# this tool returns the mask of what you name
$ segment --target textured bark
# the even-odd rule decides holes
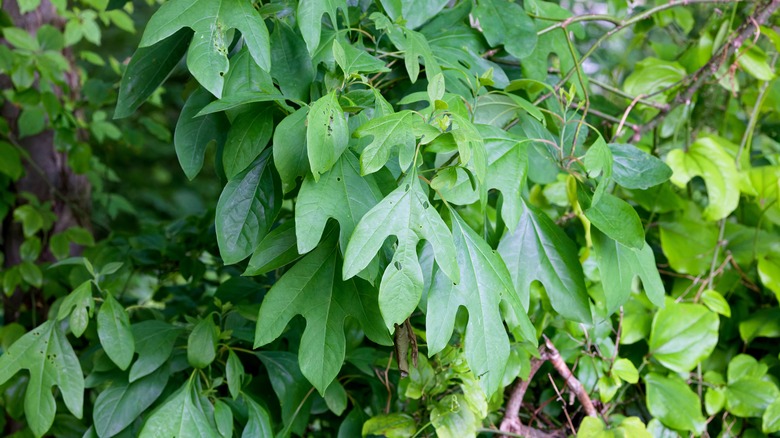
[[[90,186],[85,176],[74,174],[67,165],[67,155],[56,150],[53,130],[47,129],[37,135],[19,139],[17,135],[17,122],[20,109],[6,101],[0,111],[11,128],[11,140],[25,151],[30,156],[25,162],[25,175],[13,185],[12,190],[15,194],[30,193],[43,202],[50,202],[57,219],[50,234],[61,231],[73,226],[80,226],[90,229],[89,215],[90,197]],[[48,24],[61,28],[63,23],[49,0],[43,0],[37,10],[21,15],[16,0],[5,0],[2,8],[11,18],[16,26],[25,30],[34,35],[42,25]],[[23,312],[33,310],[45,317],[45,304],[35,298],[42,296],[36,291],[25,294],[18,290],[12,296],[4,298],[5,323],[16,321]],[[20,263],[19,248],[24,240],[20,224],[14,222],[10,213],[2,224],[2,246],[6,266],[12,266]],[[67,77],[70,97],[73,98],[78,89],[78,79],[75,68]],[[0,88],[7,89],[13,87],[9,77],[0,77]],[[45,261],[52,261],[52,255],[44,248],[41,259]],[[25,201],[17,196],[17,205],[21,205]]]

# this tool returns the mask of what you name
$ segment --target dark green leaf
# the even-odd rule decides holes
[[[309,90],[315,74],[310,56],[303,39],[292,28],[282,21],[276,21],[271,38],[271,55],[272,59],[271,74],[276,80],[285,96],[307,101],[309,96]]]
[[[626,188],[633,189],[642,189],[644,190],[662,183],[669,179],[672,175],[672,170],[664,163],[659,159],[629,144],[612,143],[608,145],[613,157],[613,177],[616,183]]]
[[[132,366],[129,375],[129,380],[131,383],[155,371],[167,361],[173,351],[175,342],[182,329],[162,321],[153,320],[133,324],[132,329],[133,336],[135,340],[136,351],[138,354],[138,358]]]
[[[21,157],[18,149],[7,142],[0,142],[0,172],[8,176],[13,180],[19,179],[22,175],[24,171],[21,160]]]
[[[274,392],[278,397],[281,408],[281,416],[286,429],[294,433],[302,434],[307,425],[312,402],[311,392],[312,386],[301,373],[297,359],[294,354],[282,351],[264,351],[256,353],[267,370]]]
[[[267,234],[255,249],[253,254],[243,275],[250,276],[261,275],[284,266],[295,260],[300,256],[297,247],[298,242],[296,236],[295,222],[290,220],[282,223]]]
[[[271,149],[266,149],[249,168],[230,181],[224,188],[217,205],[216,214],[216,233],[221,255],[225,264],[234,264],[248,257],[254,250],[270,229],[281,207],[281,196],[278,178],[271,163]]]
[[[543,284],[554,309],[566,318],[587,322],[591,320],[591,315],[588,297],[584,282],[584,276],[578,259],[575,245],[565,234],[545,213],[523,200],[523,210],[517,228],[512,232],[505,234],[498,246],[498,250],[510,271],[516,288],[524,307],[528,307],[531,283],[537,279]]]
[[[142,378],[132,383],[123,380],[116,382],[99,394],[94,403],[93,421],[96,432],[99,436],[104,438],[116,435],[134,422],[160,396],[168,381],[169,370],[162,368],[157,371]]]
[[[494,47],[503,44],[506,51],[517,58],[525,58],[533,52],[537,42],[536,29],[533,22],[519,4],[504,0],[479,0],[477,8],[474,10],[474,14],[479,21],[485,37],[490,45]]]
[[[308,162],[306,137],[307,127],[306,121],[308,109],[304,107],[289,115],[277,125],[273,138],[273,156],[275,165],[280,175],[282,183],[283,192],[288,193],[297,186],[297,178],[306,175],[310,167]]]
[[[170,36],[149,47],[141,47],[137,49],[126,68],[121,80],[114,118],[117,119],[129,116],[150,96],[154,93],[157,88],[162,85],[184,55],[192,37],[192,32],[185,29],[181,29]]]
[[[229,391],[234,400],[237,399],[241,391],[244,374],[244,368],[241,361],[232,349],[229,352],[226,366],[225,375],[228,385]]]
[[[230,180],[249,166],[262,152],[271,138],[273,130],[273,107],[260,107],[252,106],[249,111],[240,114],[234,119],[227,136],[222,154],[222,160],[226,177]]]
[[[439,268],[453,281],[459,281],[459,271],[457,265],[455,250],[450,232],[437,211],[429,203],[428,198],[414,170],[406,176],[399,187],[388,195],[378,204],[362,217],[351,237],[346,251],[343,273],[345,278],[351,278],[364,269],[371,261],[389,236],[397,237],[397,245],[395,253],[382,278],[379,294],[380,307],[385,323],[389,329],[403,322],[413,311],[419,302],[423,287],[423,277],[417,254],[417,245],[420,239],[426,239],[433,247],[434,255]]]
[[[246,396],[243,397],[247,405],[248,417],[248,421],[242,433],[242,438],[265,437],[274,437],[272,425],[269,415],[264,408],[253,400]]]
[[[223,114],[211,114],[204,116],[196,116],[213,98],[204,88],[197,88],[187,100],[178,119],[174,135],[174,144],[179,162],[186,176],[191,180],[199,173],[203,165],[205,150],[208,144],[214,141],[218,144],[224,143],[227,130],[227,121]]]
[[[370,339],[385,345],[391,344],[388,335],[381,325],[374,292],[368,285],[358,279],[341,282],[335,232],[316,249],[299,261],[274,285],[264,299],[260,309],[255,335],[255,348],[267,344],[279,336],[293,316],[301,314],[307,321],[299,350],[299,361],[302,373],[322,394],[337,375],[344,361],[346,346],[343,323],[348,316],[357,319]]]
[[[209,316],[199,320],[188,337],[187,350],[187,358],[190,365],[196,368],[204,368],[211,364],[216,357],[216,350],[218,339],[217,328],[214,323],[212,318]]]
[[[192,380],[196,377],[191,377],[178,391],[166,400],[164,404],[158,407],[146,421],[139,435],[140,438],[178,437],[207,438],[215,438],[219,435],[203,410]]]
[[[220,400],[216,400],[214,403],[214,416],[217,429],[220,435],[224,438],[232,438],[233,434],[233,416],[231,408],[225,403]]]

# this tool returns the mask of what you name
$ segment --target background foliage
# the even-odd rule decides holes
[[[780,432],[780,306],[780,157],[777,0],[523,1],[315,0],[254,2],[243,0],[108,1],[6,0],[0,22],[6,44],[0,47],[4,117],[0,129],[0,211],[4,256],[0,372],[4,436],[490,436],[675,436],[679,435],[764,436]]]

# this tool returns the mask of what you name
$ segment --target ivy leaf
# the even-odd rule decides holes
[[[195,33],[187,53],[187,64],[190,71],[202,86],[218,98],[222,96],[225,75],[229,68],[227,54],[231,42],[228,38],[228,31],[235,28],[240,31],[244,42],[257,65],[267,72],[270,68],[270,43],[267,29],[261,16],[251,3],[241,0],[172,0],[163,4],[148,22],[139,46],[144,47],[150,46],[168,37],[184,27],[190,27]]]
[[[93,419],[95,430],[100,437],[110,437],[116,435],[133,423],[145,410],[155,402],[162,393],[168,381],[170,371],[162,368],[130,384],[124,379],[114,383],[100,393],[94,403]]]
[[[522,200],[524,208],[518,226],[513,232],[505,234],[499,244],[498,249],[509,270],[524,308],[528,307],[530,295],[530,284],[537,279],[543,284],[554,309],[565,318],[586,322],[592,320],[587,292],[584,282],[584,275],[578,259],[576,246],[556,224],[544,213],[534,206]]]
[[[123,118],[130,115],[150,96],[162,85],[184,55],[192,37],[192,32],[182,29],[149,47],[141,47],[137,49],[126,68],[121,80],[114,117],[116,119]]]
[[[364,149],[360,156],[361,170],[364,175],[376,172],[386,164],[394,147],[399,149],[399,162],[402,170],[408,169],[414,158],[416,139],[422,136],[432,137],[439,134],[438,130],[427,124],[419,113],[409,110],[405,110],[373,119],[356,129],[352,136],[359,138],[371,136],[372,140]]]
[[[233,120],[222,153],[222,159],[226,177],[230,180],[250,165],[263,151],[271,138],[273,130],[273,107],[268,106],[259,108],[253,107],[248,111],[241,113]]]
[[[0,358],[0,386],[22,369],[29,370],[30,379],[25,392],[24,409],[26,420],[33,433],[38,437],[44,435],[52,426],[56,410],[56,404],[52,391],[52,386],[58,386],[68,410],[77,418],[82,418],[84,389],[85,385],[81,367],[73,349],[61,329],[52,321],[47,321],[18,339]]]
[[[313,176],[308,176],[304,181],[299,192],[295,212],[296,231],[298,252],[302,254],[309,252],[319,243],[328,218],[335,218],[340,224],[340,242],[342,250],[346,248],[350,237],[359,220],[383,198],[382,194],[372,176],[361,177],[358,160],[351,152],[347,150],[333,168],[321,176],[319,182],[315,182]]]
[[[468,310],[469,316],[466,328],[465,351],[467,361],[474,374],[480,376],[479,383],[489,398],[501,385],[510,352],[509,340],[503,324],[499,306],[505,300],[519,319],[523,335],[528,339],[535,339],[536,334],[512,282],[510,274],[500,256],[480,237],[472,230],[454,210],[450,210],[452,221],[452,232],[461,281],[455,283],[438,270],[428,293],[426,327],[429,355],[436,354],[446,346],[451,338],[458,309],[462,306]]]
[[[187,178],[191,180],[199,173],[203,165],[205,150],[208,144],[214,141],[218,144],[223,144],[226,138],[227,126],[227,119],[221,113],[198,116],[196,115],[214,99],[204,88],[197,88],[189,97],[185,103],[176,125],[174,136],[174,144],[179,162]]]
[[[673,375],[667,377],[656,373],[650,373],[644,377],[647,391],[646,398],[647,407],[650,413],[668,427],[679,430],[688,430],[698,435],[704,431],[706,425],[705,420],[701,412],[701,400],[680,377]]]
[[[375,342],[385,345],[391,344],[388,334],[378,323],[379,317],[373,290],[360,280],[342,281],[339,277],[339,267],[335,231],[316,249],[299,261],[277,281],[265,297],[259,311],[254,344],[255,348],[269,343],[278,337],[289,322],[296,315],[301,314],[307,321],[299,350],[299,363],[303,374],[322,395],[340,370],[345,358],[346,346],[344,324],[347,317],[353,317],[361,324],[367,336]]]
[[[640,189],[645,190],[662,183],[669,179],[672,175],[672,170],[661,160],[629,144],[610,143],[608,146],[613,158],[613,177],[616,183],[628,189]]]
[[[670,152],[667,157],[667,163],[674,173],[671,178],[672,183],[683,188],[692,178],[699,176],[703,178],[706,186],[709,203],[703,213],[703,218],[713,221],[723,219],[737,208],[739,201],[739,178],[734,159],[724,148],[725,140],[711,136],[698,139],[686,151],[676,149]]]
[[[596,261],[598,266],[606,301],[607,314],[612,314],[629,299],[631,292],[633,277],[640,276],[646,294],[653,304],[660,307],[664,306],[664,287],[655,264],[655,259],[651,248],[646,242],[640,250],[629,248],[610,238],[596,229],[592,229],[591,233]]]
[[[416,172],[412,171],[406,177],[399,187],[387,196],[362,217],[351,237],[346,251],[343,272],[344,278],[351,278],[366,267],[383,245],[386,238],[390,236],[397,236],[397,245],[393,259],[386,269],[381,282],[379,294],[379,306],[388,329],[397,324],[401,324],[415,309],[422,295],[423,277],[417,254],[417,244],[420,239],[425,239],[432,245],[436,262],[442,271],[452,280],[456,282],[460,281],[455,249],[450,231],[436,210],[429,204],[427,196],[418,180]]]
[[[225,264],[234,264],[248,257],[270,229],[281,207],[281,196],[278,179],[271,163],[271,149],[266,149],[249,168],[227,183],[221,195],[216,208],[216,231],[219,250]]]
[[[529,56],[533,51],[537,42],[536,29],[533,22],[520,5],[506,0],[479,0],[478,5],[474,11],[474,15],[478,18],[485,37],[490,45],[494,47],[503,44],[507,52],[519,59]]]
[[[218,433],[207,417],[193,383],[192,376],[183,386],[152,413],[145,423],[140,433],[139,438],[154,438],[166,436],[177,437],[219,437]]]
[[[298,5],[297,13],[298,25],[309,52],[312,56],[319,46],[323,15],[327,13],[335,29],[338,18],[337,10],[341,9],[343,14],[347,17],[348,11],[346,0],[301,0]]]
[[[311,106],[307,118],[307,129],[306,133],[307,153],[312,173],[315,181],[319,180],[319,176],[330,169],[349,145],[349,130],[345,116],[334,90],[319,99]]]
[[[666,303],[665,307],[657,312],[653,320],[649,342],[649,354],[667,368],[680,373],[688,372],[712,353],[718,340],[719,317],[701,304],[677,303],[670,299]]]
[[[110,294],[106,294],[105,299],[98,312],[97,320],[98,334],[101,344],[109,357],[120,369],[125,370],[129,366],[135,352],[135,344],[132,333],[130,328],[129,317],[123,306]]]

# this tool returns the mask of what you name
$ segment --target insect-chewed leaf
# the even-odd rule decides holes
[[[516,291],[509,272],[499,255],[465,223],[455,211],[451,210],[454,243],[460,274],[460,282],[454,282],[438,270],[428,295],[426,324],[429,354],[435,354],[446,346],[452,334],[458,307],[465,306],[469,314],[465,340],[467,362],[476,376],[481,376],[480,385],[488,396],[492,395],[500,386],[510,353],[510,346],[499,308],[501,302],[506,301],[519,320],[521,331],[528,340],[535,340],[535,332]]]
[[[344,361],[346,349],[344,322],[348,316],[355,318],[362,326],[367,336],[375,342],[386,345],[392,344],[388,334],[381,325],[374,290],[366,283],[358,279],[343,281],[339,278],[339,268],[336,232],[331,232],[320,246],[298,262],[273,286],[264,299],[259,312],[255,335],[255,347],[265,345],[278,337],[294,315],[302,315],[307,321],[299,350],[299,363],[303,374],[322,394],[337,375]]]
[[[81,419],[85,384],[81,367],[73,349],[64,334],[55,322],[47,321],[18,339],[0,358],[0,386],[22,369],[29,369],[30,377],[25,394],[24,409],[26,419],[35,436],[41,436],[47,432],[53,423],[56,410],[56,404],[52,391],[52,386],[58,386],[66,406],[74,416]]]
[[[396,251],[382,278],[379,294],[379,303],[386,325],[390,328],[403,322],[412,312],[420,301],[423,285],[423,277],[417,253],[417,243],[423,238],[432,245],[436,262],[442,271],[453,281],[459,281],[460,277],[451,233],[437,211],[429,203],[427,196],[418,180],[416,172],[412,171],[406,177],[399,187],[363,216],[351,237],[346,252],[343,272],[344,278],[351,278],[365,268],[374,257],[389,236],[396,236],[398,240]]]
[[[349,130],[346,119],[334,90],[313,103],[307,115],[307,129],[306,134],[307,152],[312,173],[316,181],[319,179],[319,175],[331,169],[349,144]]]
[[[140,43],[141,47],[150,46],[168,37],[184,27],[190,27],[195,33],[188,50],[187,63],[189,69],[198,82],[216,96],[221,98],[224,82],[224,76],[229,67],[227,55],[230,43],[227,32],[234,28],[239,30],[247,47],[255,62],[267,72],[270,68],[270,38],[263,19],[251,3],[241,0],[172,0],[165,3],[150,19]]]
[[[505,234],[497,248],[511,273],[517,292],[526,307],[530,296],[530,284],[537,279],[543,284],[554,309],[564,317],[589,323],[591,316],[588,296],[584,281],[584,276],[578,259],[575,245],[566,235],[546,214],[523,200],[524,208],[518,225],[514,232]]]

